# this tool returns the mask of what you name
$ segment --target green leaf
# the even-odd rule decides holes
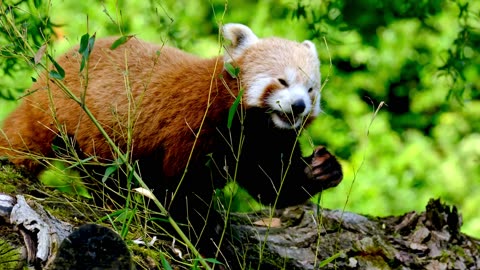
[[[47,186],[52,187],[62,192],[73,195],[78,195],[87,198],[92,198],[87,189],[79,177],[78,171],[72,170],[65,167],[66,164],[59,161],[53,163],[51,167],[41,173],[39,176],[40,181]]]
[[[82,55],[82,59],[80,67],[80,72],[84,69],[85,65],[86,62],[84,57]]]
[[[342,252],[339,252],[326,259],[320,262],[319,266],[318,267],[320,268],[324,267],[328,264],[330,263],[337,258],[342,255]]]
[[[214,258],[207,258],[203,260],[205,260],[205,261],[215,264],[223,265],[223,263],[222,263],[216,259]]]
[[[88,43],[88,54],[90,54],[93,49],[96,37],[96,33],[95,33],[89,38]]]
[[[163,269],[168,270],[173,270],[173,269],[168,262],[162,253],[160,253],[160,257],[163,268]]]
[[[64,78],[57,72],[52,70],[52,71],[49,72],[49,76],[53,78],[61,80],[62,79]]]
[[[89,157],[88,157],[84,159],[80,160],[77,162],[73,163],[68,167],[66,168],[69,169],[73,169],[79,166],[80,165],[85,164],[89,161],[95,158],[93,157],[95,156],[91,156]]]
[[[126,210],[124,209],[120,209],[113,212],[114,213],[107,214],[104,216],[98,219],[96,222],[99,223],[106,220],[114,219],[116,217],[121,215]]]
[[[237,78],[240,72],[240,68],[238,67],[234,67],[231,63],[227,62],[225,64],[224,62],[224,67],[227,72],[234,78]]]
[[[205,259],[201,259],[203,260],[210,263],[215,264],[223,265],[223,263],[221,263],[221,262],[214,258],[203,258]],[[200,261],[200,259],[196,258],[194,259],[192,260],[194,261]]]
[[[105,183],[109,176],[113,174],[116,170],[117,172],[118,166],[116,165],[111,166],[107,167],[104,174],[102,178],[102,183]]]
[[[85,55],[84,54],[88,49],[88,44],[89,36],[88,32],[81,37],[79,50],[78,51],[81,55]]]
[[[80,72],[83,70],[88,59],[94,46],[96,36],[95,32],[91,37],[88,33],[84,34],[81,38],[80,45],[78,52],[82,55],[82,59],[80,67]]]
[[[243,90],[242,88],[239,92],[239,93],[231,107],[230,106],[229,112],[227,126],[230,129],[232,125],[233,119],[234,117],[239,104],[240,104],[241,99],[243,94]]]
[[[110,49],[113,50],[120,46],[120,45],[124,44],[130,40],[133,36],[134,35],[126,35],[128,36],[123,36],[114,41],[111,46]]]
[[[49,72],[50,76],[56,79],[63,80],[65,76],[65,72],[61,66],[50,56],[52,55],[48,55],[48,57],[53,64],[56,70],[52,70]]]

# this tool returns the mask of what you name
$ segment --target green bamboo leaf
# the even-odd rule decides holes
[[[83,70],[90,55],[94,45],[96,36],[96,32],[91,36],[87,33],[82,36],[81,39],[80,43],[80,47],[78,51],[82,56],[82,58],[80,68],[80,72]]]
[[[110,49],[113,50],[115,49],[121,45],[129,41],[133,36],[134,35],[126,35],[128,36],[123,36],[114,41],[111,46]]]
[[[117,210],[98,219],[96,222],[100,223],[106,220],[114,219],[122,214],[126,210],[124,209],[121,209]]]
[[[49,73],[50,76],[56,79],[63,80],[65,76],[65,72],[63,68],[55,61],[51,55],[48,55],[48,57],[53,64],[56,70],[51,70]]]
[[[240,72],[240,68],[238,67],[234,67],[231,63],[227,62],[225,64],[224,62],[224,67],[227,72],[233,77],[231,78],[237,78]]]
[[[325,259],[326,260],[321,261],[319,265],[317,266],[320,268],[324,267],[328,264],[332,262],[334,260],[339,257],[344,253],[341,252],[337,252],[339,253],[334,254],[330,257]]]
[[[107,167],[104,174],[102,178],[102,183],[105,183],[110,175],[112,175],[116,170],[117,172],[118,166],[116,165],[111,166]]]
[[[88,33],[82,35],[80,42],[80,46],[78,51],[82,56],[88,49],[88,41],[90,37]]]
[[[163,268],[163,269],[168,270],[173,270],[173,269],[168,262],[162,253],[160,253],[160,257]]]
[[[88,164],[86,163],[94,159],[94,158],[95,157],[91,156],[89,157],[88,157],[84,159],[80,160],[77,162],[72,163],[71,165],[66,168],[68,169],[73,169],[83,164]],[[53,149],[53,146],[52,147]]]
[[[60,80],[64,78],[57,72],[53,70],[52,69],[49,73],[49,76],[56,79],[59,79]]]
[[[223,265],[223,263],[214,258],[205,258],[204,260],[207,262],[220,265]]]
[[[90,55],[90,54],[93,49],[96,38],[96,33],[95,33],[89,38],[88,43],[88,55]]]
[[[231,107],[230,106],[229,112],[227,126],[230,129],[232,125],[233,119],[234,117],[239,104],[240,104],[241,99],[243,94],[243,90],[242,88],[239,92],[239,93]]]
[[[82,58],[80,68],[80,73],[84,68],[86,63],[86,59],[83,55]]]

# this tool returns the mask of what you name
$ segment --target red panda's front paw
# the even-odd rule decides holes
[[[318,146],[315,150],[311,157],[310,164],[305,170],[308,177],[315,182],[314,186],[319,186],[323,190],[336,186],[342,181],[343,175],[341,166],[335,157],[322,146]]]

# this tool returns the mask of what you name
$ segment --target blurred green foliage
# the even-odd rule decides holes
[[[57,189],[62,192],[66,193],[73,196],[76,195],[81,196],[85,198],[92,198],[84,184],[82,182],[78,171],[70,170],[66,168],[64,163],[58,161],[53,163],[49,170],[44,170],[38,177],[41,182],[46,184],[49,187]]]
[[[16,35],[10,32],[8,27],[4,27],[8,22],[9,19],[14,19],[15,23],[21,27],[22,31],[21,35],[34,46],[39,47],[44,44],[53,33],[54,25],[51,21],[48,15],[48,7],[40,0],[19,0],[15,1],[8,0],[0,2],[0,12],[2,15],[0,19],[0,76],[3,80],[0,80],[0,99],[9,100],[13,100],[18,97],[29,84],[29,80],[19,81],[15,79],[19,77],[31,75],[31,64],[33,61],[33,55],[29,60],[23,57],[19,57],[18,53],[25,50],[21,41],[17,39],[11,38]]]
[[[326,83],[322,91],[324,113],[308,130],[303,138],[306,154],[312,148],[310,143],[324,145],[341,158],[345,172],[345,180],[339,187],[322,193],[321,206],[380,216],[398,214],[413,210],[423,210],[429,198],[438,196],[449,203],[457,205],[464,216],[464,231],[480,237],[480,216],[477,209],[480,204],[480,73],[480,2],[455,0],[408,1],[353,0],[303,1],[299,0],[255,1],[136,1],[115,0],[97,1],[61,1],[22,1],[3,1],[2,12],[18,12],[18,22],[32,38],[32,43],[39,48],[43,43],[32,36],[44,36],[43,40],[53,41],[52,54],[59,54],[79,42],[82,35],[88,32],[98,37],[123,34],[131,34],[146,40],[172,45],[203,56],[213,56],[219,54],[218,31],[220,22],[237,22],[247,24],[260,36],[274,35],[296,40],[310,39],[316,43],[323,65],[321,70]],[[17,45],[8,41],[8,34],[0,28],[0,65],[1,83],[8,81],[23,88],[31,82],[12,61],[3,48]],[[0,101],[0,117],[5,114],[4,101]],[[10,11],[5,8],[10,5],[18,8]],[[0,85],[2,89],[16,89]],[[2,98],[10,97],[2,91]],[[240,204],[236,209],[246,209]],[[11,80],[2,79],[11,76]]]

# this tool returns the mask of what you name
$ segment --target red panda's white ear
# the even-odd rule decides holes
[[[316,47],[314,43],[308,40],[306,40],[302,42],[302,45],[306,46],[314,55],[314,56],[318,58]]]
[[[244,51],[246,49],[257,42],[258,38],[253,32],[250,28],[241,24],[231,23],[223,26],[222,33],[225,39],[230,42],[230,45],[226,47],[226,50],[224,58],[224,62],[230,62],[234,59],[241,55]]]

